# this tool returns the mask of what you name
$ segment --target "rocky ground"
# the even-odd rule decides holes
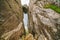
[[[4,1],[0,0],[0,6],[1,4],[0,9],[0,15],[1,13],[0,22],[0,40],[60,40],[60,14],[59,14],[53,10],[49,8],[48,9],[44,8],[44,4],[45,5],[50,3],[46,0],[30,0],[29,8],[28,6],[27,8],[25,4],[25,6],[27,11],[25,12],[28,12],[28,20],[29,18],[28,22],[29,20],[28,25],[28,29],[29,33],[27,35],[25,29],[23,23],[24,25],[23,20],[23,11],[25,11],[25,7],[24,9],[22,9],[22,5],[21,5],[19,0],[8,0],[10,1],[6,0],[2,0]]]

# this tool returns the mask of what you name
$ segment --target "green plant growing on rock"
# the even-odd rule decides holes
[[[60,14],[60,7],[57,6],[52,4],[47,4],[43,7],[45,8],[49,8],[55,11]]]

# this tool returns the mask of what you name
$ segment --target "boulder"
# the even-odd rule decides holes
[[[30,21],[28,22],[32,24],[29,24],[29,29],[31,33],[35,36],[35,33],[36,35],[40,35],[41,36],[41,33],[43,35],[42,38],[45,38],[45,39],[41,39],[41,37],[38,36],[39,38],[38,38],[39,40],[45,40],[46,39],[46,40],[58,40],[58,38],[56,38],[58,36],[60,38],[59,34],[58,33],[60,29],[58,29],[58,27],[60,28],[59,26],[60,26],[60,21],[59,20],[60,20],[60,14],[59,14],[51,9],[46,9],[42,6],[45,5],[44,1],[41,0],[40,2],[39,0],[36,0],[36,2],[34,3],[34,0],[33,3],[32,3],[32,0],[30,1],[29,10],[30,13],[29,13],[30,14],[29,17],[31,17],[29,18]],[[47,3],[48,1],[46,2]],[[32,4],[31,3],[32,3]],[[44,36],[44,37],[43,37]]]

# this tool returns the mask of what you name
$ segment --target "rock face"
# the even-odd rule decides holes
[[[25,38],[24,40],[35,40],[32,34],[28,34]]]
[[[20,0],[0,0],[0,40],[4,40],[2,39],[9,40],[18,40],[20,36],[20,34],[21,36],[24,30],[23,27],[23,14]]]
[[[59,33],[60,27],[60,14],[57,13],[51,9],[45,9],[43,6],[48,2],[46,2],[43,0],[44,1],[40,0],[30,0],[29,11],[29,28],[30,34],[31,32],[34,36],[38,35],[38,36],[37,40],[58,40],[60,39],[60,33],[59,35],[60,31]],[[43,38],[44,38],[45,39],[43,39]]]
[[[60,7],[60,0],[45,0],[48,1],[50,3],[52,3],[57,6]]]

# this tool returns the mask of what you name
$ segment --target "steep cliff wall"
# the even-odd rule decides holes
[[[8,40],[6,39],[13,40],[18,40],[18,39],[23,32],[24,28],[23,30],[23,15],[22,8],[20,0],[0,0],[0,38],[3,38],[1,39],[0,40],[4,39]]]

